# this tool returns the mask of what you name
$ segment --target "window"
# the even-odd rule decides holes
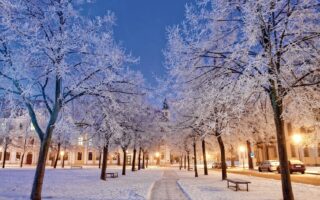
[[[2,152],[0,152],[0,162],[2,159]]]
[[[6,161],[10,160],[10,152],[6,152],[5,159]]]
[[[309,151],[308,146],[305,146],[303,150],[304,152],[304,157],[309,157]]]
[[[98,153],[96,156],[96,160],[100,160],[100,155]]]
[[[19,153],[18,151],[16,154],[16,160],[19,161],[20,161],[21,155],[20,151]]]
[[[89,152],[88,156],[88,160],[91,161],[93,160],[93,156],[92,152]]]
[[[77,156],[77,160],[82,160],[82,153],[80,152],[78,152]]]
[[[320,157],[320,142],[318,145],[318,157]],[[1,161],[1,156],[0,159]]]
[[[81,145],[82,147],[83,143],[83,137],[79,137],[78,140],[78,145]]]
[[[290,144],[291,151],[291,155],[292,157],[296,157],[296,155],[295,146],[292,144]]]
[[[66,151],[64,155],[64,160],[68,160],[68,153]]]

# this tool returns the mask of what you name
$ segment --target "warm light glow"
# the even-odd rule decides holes
[[[302,136],[299,134],[294,134],[292,137],[293,142],[296,144],[297,144],[301,143],[302,139]]]
[[[60,154],[62,156],[64,156],[65,152],[63,151],[61,151]]]
[[[207,159],[211,159],[211,158],[210,154],[206,153],[206,157]]]
[[[157,158],[161,155],[160,154],[159,152],[156,152],[155,155]]]
[[[246,148],[244,146],[240,146],[239,149],[239,151],[243,153],[244,151],[245,153]]]
[[[2,147],[0,145],[0,151],[2,151]]]

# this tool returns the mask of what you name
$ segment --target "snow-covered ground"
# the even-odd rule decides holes
[[[268,179],[248,176],[232,174],[228,174],[228,178],[238,178],[246,180],[251,181],[251,184],[249,184],[249,192],[245,191],[233,191],[232,188],[227,189],[227,182],[221,180],[221,173],[212,171],[209,172],[209,176],[205,176],[201,175],[197,178],[194,178],[194,173],[190,172],[182,171],[176,171],[180,177],[178,183],[183,190],[186,195],[191,199],[198,200],[282,200],[281,186],[281,182],[277,180]],[[293,187],[295,199],[300,200],[319,199],[320,193],[320,187],[306,184],[293,183]],[[246,185],[241,185],[240,188],[245,189]]]
[[[108,171],[118,171],[119,175],[119,178],[109,179],[106,181],[100,181],[99,177],[101,172],[97,169],[47,169],[45,177],[43,191],[43,199],[48,199],[71,200],[69,199],[84,200],[113,199],[113,200],[136,199],[134,200],[146,199],[151,189],[153,183],[161,178],[163,171],[155,169],[150,169],[138,171],[133,173],[129,170],[127,170],[127,176],[122,176],[119,169],[108,169]],[[8,200],[29,199],[34,172],[34,169],[0,169],[0,200]]]

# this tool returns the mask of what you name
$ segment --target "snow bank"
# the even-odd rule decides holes
[[[43,199],[48,199],[69,200],[73,199],[80,200],[86,200],[111,199],[116,200],[133,199],[138,200],[147,198],[148,192],[153,183],[161,178],[162,171],[153,169],[143,170],[132,173],[129,169],[126,176],[122,176],[120,169],[107,169],[107,171],[117,171],[119,174],[119,178],[111,179],[107,179],[107,181],[100,181],[100,171],[97,169],[48,169],[46,172],[43,189]],[[29,199],[34,172],[34,169],[6,169],[4,170],[0,170],[0,200],[16,199],[15,200]]]

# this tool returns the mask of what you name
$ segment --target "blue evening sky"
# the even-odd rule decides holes
[[[162,52],[166,45],[166,27],[180,23],[183,19],[184,15],[185,4],[193,2],[190,0],[95,0],[94,3],[88,4],[88,8],[86,9],[91,16],[105,14],[108,9],[115,13],[117,19],[114,31],[116,40],[121,42],[124,47],[136,57],[140,57],[140,63],[133,67],[133,68],[142,72],[145,78],[149,84],[155,85],[156,83],[154,76],[165,76],[165,69],[163,65],[164,60]]]

